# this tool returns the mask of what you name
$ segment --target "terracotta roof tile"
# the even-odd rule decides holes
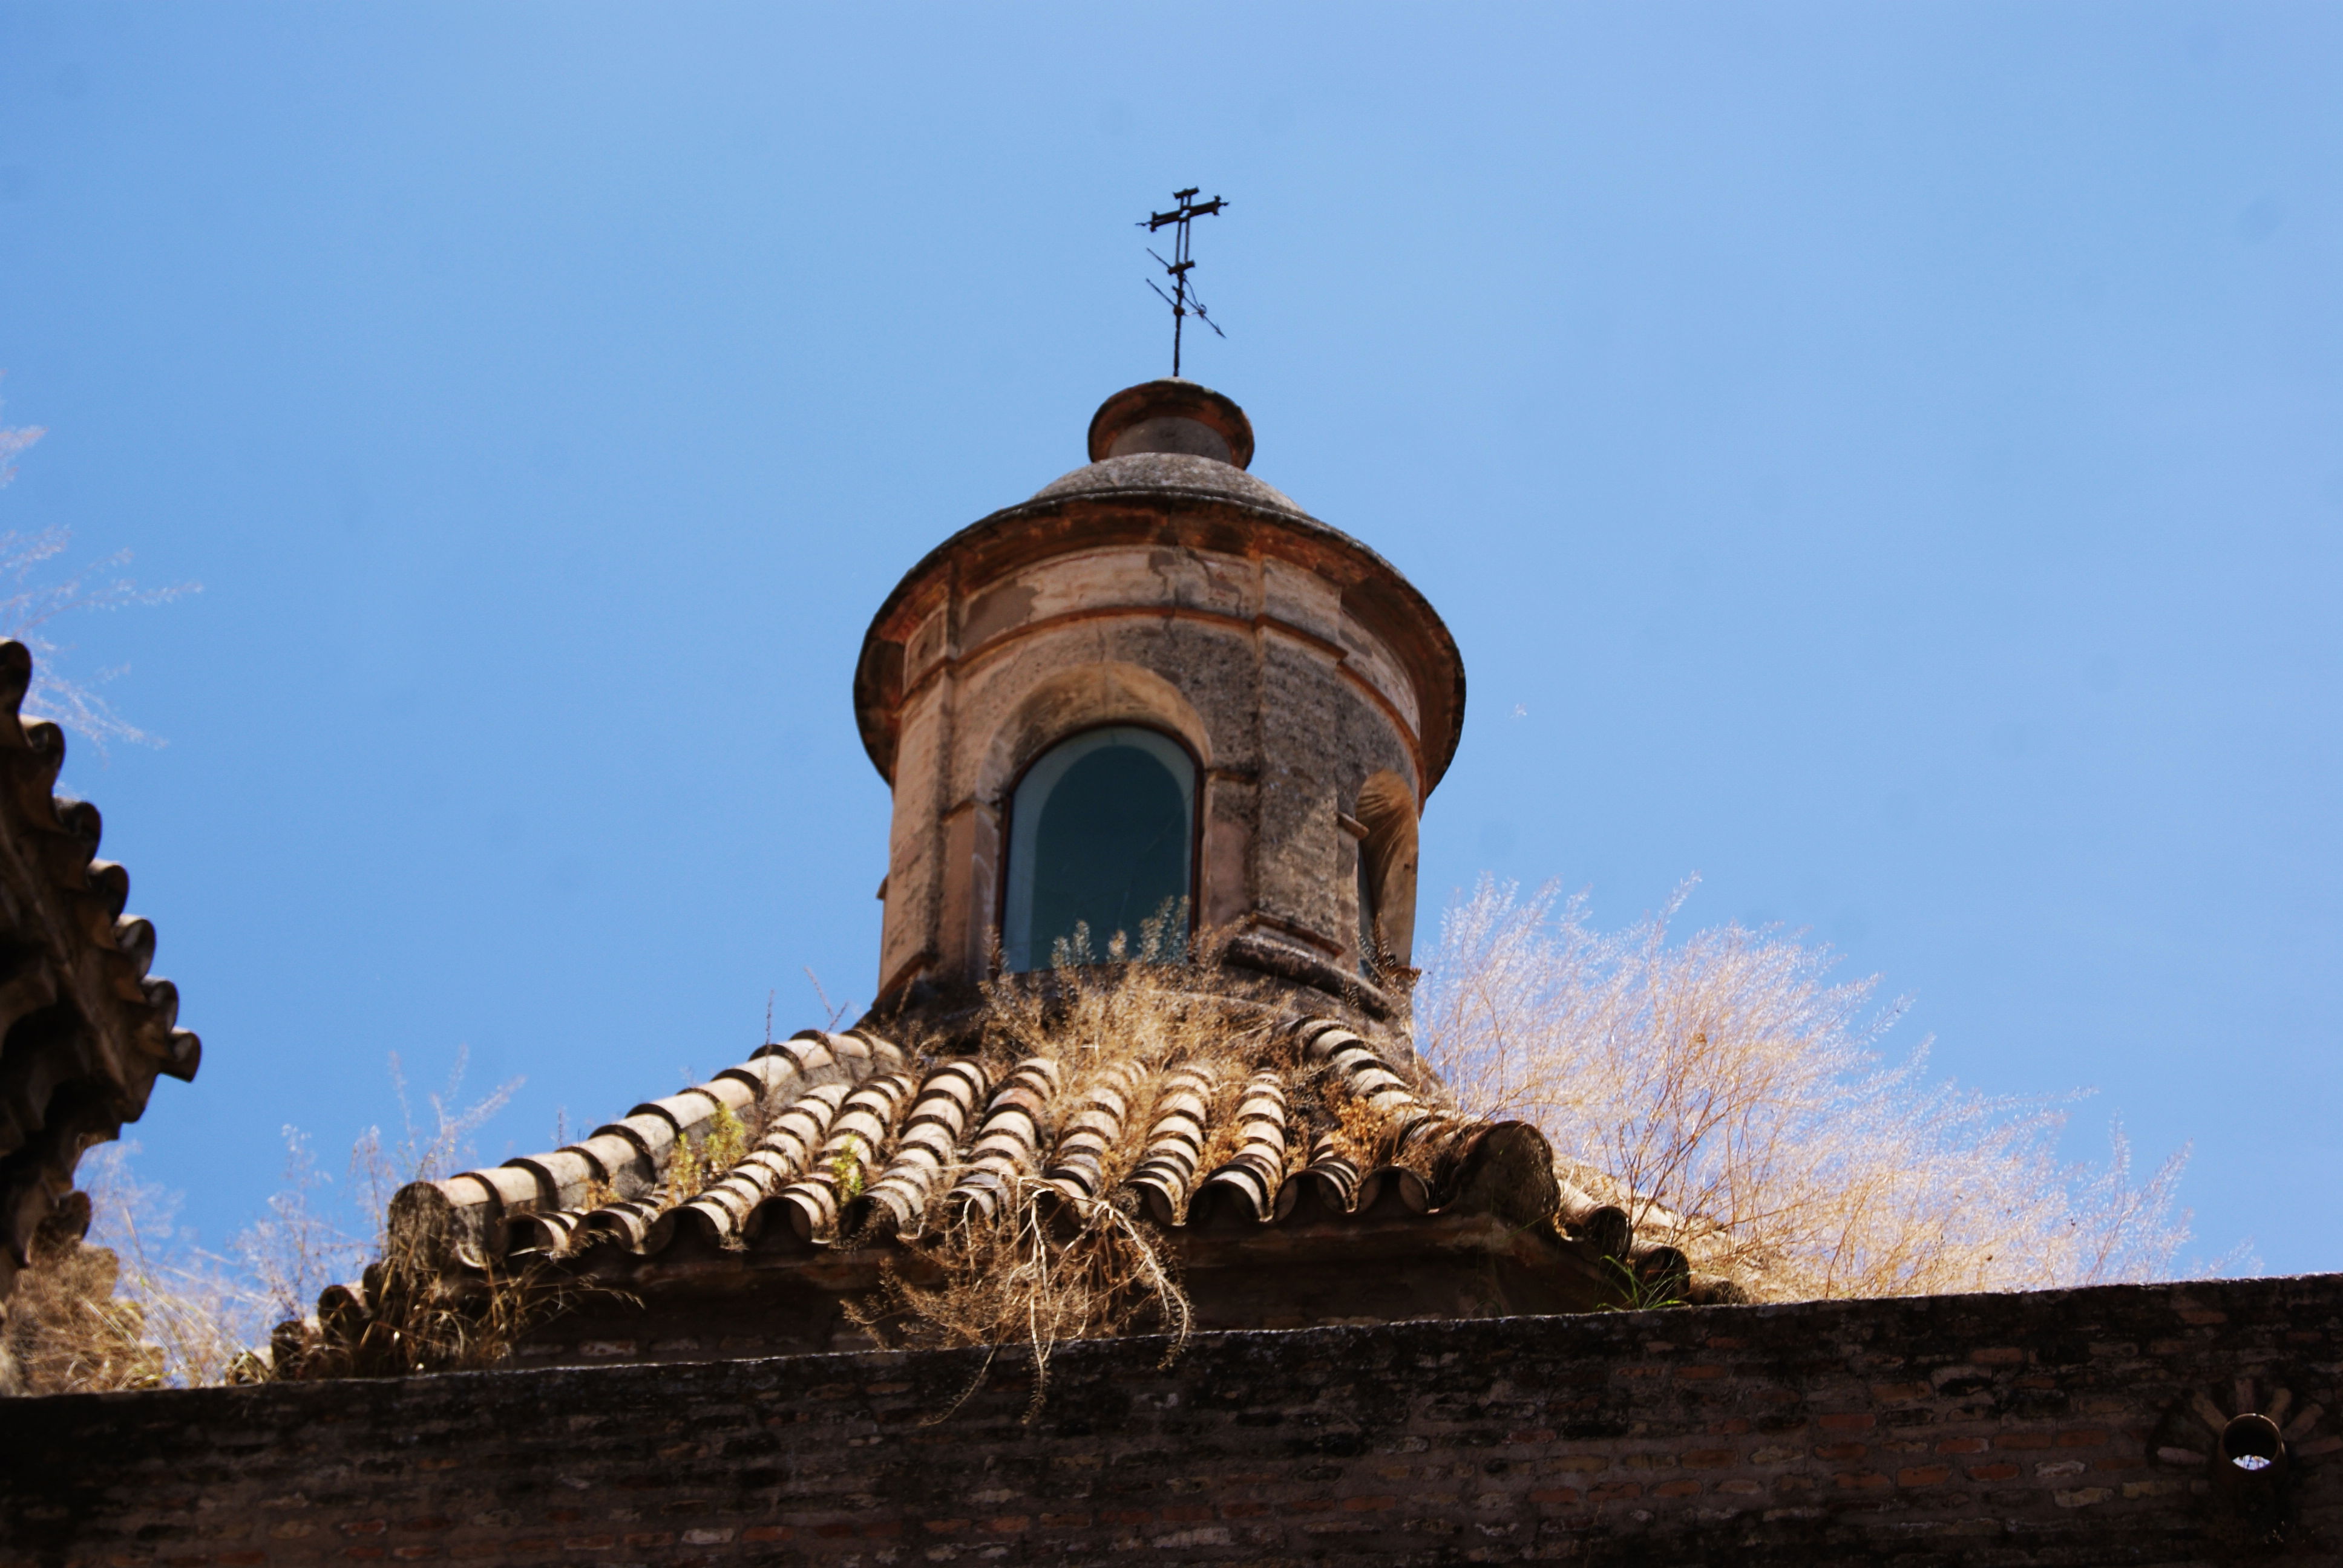
[[[1116,1062],[1098,1077],[1064,1121],[1044,1172],[1044,1181],[1078,1198],[1099,1198],[1103,1161],[1135,1113],[1133,1109],[1146,1081],[1145,1070],[1135,1061]]]
[[[1603,1302],[1617,1282],[1605,1257],[1627,1257],[1633,1239],[1624,1214],[1556,1178],[1553,1151],[1534,1127],[1464,1118],[1424,1097],[1359,1036],[1340,1023],[1317,1019],[1293,1031],[1292,1048],[1247,1070],[1204,1059],[1151,1069],[1129,1060],[1079,1072],[1047,1056],[1001,1063],[962,1055],[919,1061],[872,1033],[808,1031],[695,1086],[647,1104],[576,1144],[401,1191],[393,1223],[425,1226],[447,1269],[474,1273],[499,1259],[526,1259],[627,1292],[653,1312],[689,1313],[799,1278],[822,1300],[876,1286],[883,1264],[917,1242],[935,1218],[995,1217],[1020,1201],[1098,1201],[1117,1151],[1136,1139],[1137,1153],[1118,1185],[1174,1248],[1192,1289],[1220,1290],[1225,1322],[1292,1322],[1489,1310],[1579,1310]],[[1363,1170],[1337,1106],[1362,1107],[1387,1158]],[[349,1284],[319,1302],[328,1335],[365,1312],[366,1288]],[[1685,1267],[1671,1249],[1645,1250],[1645,1266]],[[710,1149],[727,1149],[726,1168],[699,1171]],[[1482,1277],[1500,1280],[1493,1297],[1472,1295]],[[683,1171],[698,1173],[696,1191],[675,1187]]]
[[[1048,1114],[1061,1086],[1061,1070],[1056,1060],[1033,1057],[1019,1063],[991,1094],[982,1121],[970,1144],[960,1172],[947,1199],[947,1208],[955,1217],[971,1212],[988,1218],[1002,1211],[1012,1200],[1014,1179],[1034,1174],[1041,1161]]]

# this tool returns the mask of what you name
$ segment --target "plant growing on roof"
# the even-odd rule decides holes
[[[729,1104],[721,1102],[698,1134],[679,1137],[669,1151],[658,1195],[661,1208],[671,1208],[690,1201],[729,1171],[749,1151],[749,1137],[747,1126]]]
[[[1621,1298],[1615,1302],[1602,1303],[1595,1310],[1604,1312],[1655,1310],[1687,1305],[1687,1299],[1683,1295],[1684,1277],[1674,1270],[1663,1269],[1639,1271],[1630,1261],[1607,1254],[1601,1260],[1605,1271],[1616,1276],[1615,1286]]]
[[[670,1208],[689,1201],[706,1186],[706,1174],[698,1142],[687,1136],[677,1140],[668,1152],[665,1168],[656,1198],[661,1208]]]
[[[476,1276],[440,1269],[441,1238],[394,1229],[382,1254],[356,1282],[331,1287],[320,1297],[319,1317],[280,1323],[272,1337],[271,1361],[278,1377],[389,1376],[488,1368],[507,1362],[516,1343],[532,1329],[567,1312],[584,1296],[622,1294],[528,1259],[515,1267],[490,1258]]]
[[[315,1359],[327,1338],[307,1310],[321,1295],[388,1317],[365,1348],[364,1365],[374,1372],[410,1370],[401,1358],[428,1366],[491,1364],[511,1332],[544,1307],[533,1281],[490,1280],[482,1300],[455,1303],[398,1284],[395,1271],[407,1258],[406,1242],[380,1229],[389,1191],[405,1181],[439,1177],[466,1161],[470,1135],[511,1098],[518,1079],[467,1105],[460,1100],[467,1054],[459,1049],[445,1091],[427,1096],[430,1118],[418,1125],[397,1055],[389,1071],[403,1122],[396,1138],[368,1128],[351,1150],[350,1224],[338,1223],[323,1201],[332,1182],[310,1157],[306,1138],[289,1127],[284,1183],[267,1201],[266,1216],[235,1237],[224,1256],[194,1247],[176,1224],[176,1196],[138,1181],[130,1167],[136,1145],[113,1144],[85,1157],[80,1171],[93,1212],[86,1244],[45,1244],[21,1282],[9,1315],[9,1332],[35,1392],[96,1392],[152,1382],[180,1387],[259,1381],[273,1373],[259,1348],[274,1342],[284,1357],[275,1372],[302,1376],[305,1368],[348,1371],[358,1362],[348,1355]]]
[[[950,1406],[927,1417],[929,1424],[946,1419],[981,1387],[1001,1351],[1020,1344],[1030,1353],[1034,1378],[1024,1421],[1037,1417],[1046,1400],[1051,1359],[1061,1342],[1152,1329],[1171,1336],[1161,1364],[1169,1366],[1185,1347],[1192,1326],[1192,1310],[1161,1250],[1161,1235],[1121,1203],[1089,1197],[1023,1174],[1007,1178],[1000,1208],[989,1212],[971,1208],[913,1244],[910,1268],[886,1263],[878,1292],[844,1303],[850,1319],[886,1343],[904,1348],[981,1347],[986,1352],[976,1372]]]
[[[857,1135],[849,1133],[840,1152],[831,1161],[830,1172],[841,1202],[850,1201],[860,1196],[864,1189],[864,1173],[866,1155],[863,1141]]]
[[[1366,1099],[1346,1094],[1340,1098],[1333,1111],[1332,1140],[1337,1152],[1362,1171],[1372,1170],[1384,1162],[1392,1155],[1394,1140],[1392,1120]]]
[[[167,1362],[164,1349],[152,1342],[145,1311],[138,1301],[116,1292],[121,1261],[112,1249],[85,1244],[78,1230],[87,1223],[87,1195],[76,1194],[81,1203],[61,1207],[35,1231],[15,1293],[0,1319],[0,1394],[106,1392],[164,1386]]]
[[[902,1346],[980,1346],[987,1352],[978,1373],[950,1409],[976,1391],[1000,1352],[1023,1346],[1035,1371],[1031,1413],[1041,1406],[1054,1348],[1067,1341],[1151,1331],[1169,1333],[1175,1356],[1190,1332],[1192,1311],[1156,1232],[1122,1184],[1145,1152],[1152,1122],[1151,1102],[1129,1099],[1135,1088],[1188,1070],[1188,1081],[1207,1083],[1212,1130],[1193,1160],[1200,1175],[1236,1151],[1242,1141],[1233,1111],[1248,1075],[1294,1047],[1279,1012],[1222,992],[1200,969],[1216,962],[1220,944],[1210,932],[1189,944],[1183,910],[1167,909],[1142,927],[1137,958],[1101,966],[1074,943],[1051,972],[1003,976],[988,985],[978,1050],[1006,1070],[1029,1059],[1045,1059],[1064,1074],[1060,1103],[1083,1106],[1100,1092],[1128,1107],[1080,1181],[1011,1171],[989,1171],[990,1201],[953,1208],[950,1194],[960,1170],[938,1181],[901,1262],[886,1266],[879,1291],[848,1303],[849,1317],[885,1343]],[[860,1171],[833,1169],[841,1201],[859,1192]],[[1330,1119],[1314,1100],[1295,1109]]]
[[[729,1104],[720,1102],[699,1141],[699,1161],[700,1171],[700,1190],[737,1164],[749,1151],[749,1132],[745,1123]]]

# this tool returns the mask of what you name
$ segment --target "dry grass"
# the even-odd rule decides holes
[[[978,1050],[1001,1073],[1031,1057],[1058,1064],[1061,1106],[1081,1107],[1101,1087],[1138,1084],[1117,1138],[1101,1153],[1089,1194],[1027,1174],[1009,1178],[1001,1202],[990,1211],[951,1211],[947,1195],[959,1171],[937,1183],[931,1209],[903,1267],[890,1269],[880,1291],[849,1306],[854,1320],[886,1342],[901,1345],[984,1347],[986,1369],[1003,1348],[1024,1346],[1033,1365],[1033,1412],[1039,1412],[1054,1349],[1070,1340],[1160,1331],[1172,1336],[1167,1361],[1185,1344],[1192,1313],[1156,1231],[1122,1184],[1147,1150],[1161,1076],[1179,1067],[1202,1068],[1215,1078],[1210,1134],[1194,1167],[1199,1178],[1235,1149],[1233,1108],[1247,1074],[1292,1049],[1273,1011],[1232,999],[1213,988],[1221,942],[1212,935],[1167,941],[1162,932],[1184,927],[1184,912],[1171,910],[1145,924],[1137,943],[1115,942],[1104,964],[1090,963],[1085,932],[1061,950],[1051,970],[1003,977],[987,986]],[[960,1400],[983,1381],[982,1369]]]
[[[424,1372],[479,1369],[502,1363],[522,1333],[566,1310],[584,1288],[533,1263],[513,1271],[492,1266],[478,1277],[454,1277],[437,1271],[436,1240],[389,1227],[390,1196],[410,1182],[440,1179],[469,1163],[471,1136],[509,1101],[521,1081],[511,1080],[467,1105],[461,1093],[469,1054],[458,1047],[445,1090],[426,1096],[428,1120],[417,1117],[398,1056],[389,1058],[390,1077],[401,1116],[396,1141],[372,1127],[357,1140],[351,1155],[352,1193],[374,1236],[364,1247],[317,1218],[309,1198],[317,1184],[289,1166],[287,1186],[270,1204],[277,1224],[255,1228],[264,1244],[245,1250],[248,1274],[270,1282],[279,1318],[271,1336],[272,1362],[279,1376],[397,1376]],[[288,1140],[298,1154],[301,1140],[288,1129]],[[337,1318],[329,1326],[312,1312]]]
[[[377,1247],[388,1241],[382,1231],[393,1193],[411,1181],[441,1179],[470,1164],[470,1141],[478,1130],[507,1106],[525,1081],[515,1077],[469,1103],[463,1102],[464,1081],[468,1071],[468,1047],[458,1046],[444,1089],[425,1095],[428,1121],[417,1118],[399,1056],[395,1051],[388,1056],[388,1071],[401,1120],[397,1140],[388,1140],[379,1127],[368,1128],[356,1141],[349,1160],[355,1199]]]
[[[1063,1342],[1156,1330],[1171,1335],[1163,1364],[1173,1361],[1188,1341],[1192,1322],[1191,1309],[1161,1251],[1159,1234],[1123,1203],[1082,1197],[1025,1177],[1010,1179],[1005,1205],[991,1216],[970,1211],[913,1245],[914,1269],[928,1280],[914,1284],[907,1269],[889,1264],[880,1292],[846,1304],[850,1319],[887,1343],[922,1348],[982,1347],[988,1353],[958,1399],[929,1420],[944,1420],[981,1385],[999,1351],[1021,1343],[1030,1352],[1033,1382],[1026,1420],[1037,1416],[1045,1402],[1051,1358]]]
[[[2185,1151],[2135,1184],[2119,1130],[2109,1165],[2094,1172],[2060,1163],[2055,1149],[2066,1115],[2056,1103],[1988,1098],[1927,1077],[1925,1045],[1898,1066],[1882,1066],[1875,1049],[1902,1008],[1875,1002],[1875,982],[1833,983],[1828,953],[1734,926],[1669,941],[1676,905],[1616,935],[1590,930],[1582,900],[1559,902],[1551,890],[1528,899],[1487,881],[1444,916],[1439,949],[1415,997],[1417,1043],[1470,1113],[1534,1121],[1562,1152],[1564,1177],[1634,1214],[1639,1239],[1673,1241],[1703,1268],[1733,1271],[1764,1299],[1892,1295],[2151,1278],[2168,1272],[2188,1230],[2173,1205]]]
[[[25,718],[45,717],[79,734],[104,757],[108,740],[160,746],[161,740],[120,718],[96,689],[123,672],[120,668],[102,670],[76,681],[63,674],[62,657],[68,649],[50,639],[43,628],[60,618],[76,612],[163,603],[201,589],[196,583],[145,589],[127,578],[114,575],[132,558],[126,549],[98,560],[58,580],[48,580],[52,562],[70,547],[71,528],[54,527],[33,533],[0,532],[0,579],[13,579],[13,585],[0,588],[0,636],[22,641],[35,656],[32,683],[23,704]],[[15,477],[14,458],[46,434],[41,427],[0,428],[0,487]]]
[[[136,1178],[131,1165],[136,1145],[115,1143],[85,1155],[77,1175],[93,1211],[88,1243],[78,1251],[113,1260],[112,1322],[100,1323],[94,1313],[81,1322],[99,1336],[135,1331],[152,1356],[153,1379],[135,1386],[206,1386],[266,1375],[254,1351],[263,1342],[273,1305],[269,1286],[238,1258],[224,1257],[190,1245],[176,1225],[176,1197]],[[90,1382],[66,1385],[76,1391],[111,1387],[100,1373]],[[12,1321],[23,1310],[24,1282],[10,1306]],[[51,1318],[50,1332],[65,1331],[66,1318]],[[249,1232],[238,1239],[241,1251],[256,1245]],[[94,1372],[108,1358],[93,1356],[88,1362]]]
[[[144,1315],[136,1302],[115,1295],[120,1263],[111,1250],[84,1244],[72,1222],[51,1222],[37,1231],[15,1290],[0,1321],[0,1390],[14,1393],[104,1392],[161,1386],[164,1352],[147,1340]]]
[[[445,1273],[436,1266],[439,1250],[428,1239],[393,1231],[380,1256],[365,1270],[363,1279],[325,1292],[318,1318],[292,1319],[277,1324],[271,1340],[275,1375],[305,1379],[343,1376],[386,1377],[494,1367],[504,1363],[525,1333],[569,1310],[583,1295],[610,1293],[533,1261],[510,1270],[493,1263],[478,1275]]]
[[[122,1387],[195,1387],[272,1376],[271,1344],[287,1352],[288,1369],[326,1343],[312,1313],[328,1285],[356,1281],[387,1326],[336,1370],[385,1372],[416,1365],[486,1365],[494,1347],[566,1301],[560,1292],[532,1278],[489,1281],[485,1289],[451,1292],[419,1283],[400,1241],[383,1232],[390,1192],[407,1181],[440,1176],[467,1161],[470,1134],[511,1097],[513,1082],[468,1105],[460,1102],[465,1058],[459,1050],[446,1090],[427,1097],[428,1120],[417,1123],[396,1056],[389,1066],[402,1120],[396,1138],[371,1128],[357,1141],[338,1206],[302,1134],[287,1127],[285,1178],[264,1216],[216,1252],[195,1245],[176,1223],[177,1198],[133,1174],[136,1144],[104,1145],[83,1157],[77,1177],[92,1208],[88,1245],[44,1244],[9,1302],[5,1332],[21,1392],[96,1392]]]
[[[1061,1069],[1061,1102],[1078,1105],[1103,1078],[1130,1068],[1151,1075],[1190,1063],[1220,1070],[1223,1096],[1232,1107],[1244,1071],[1291,1048],[1279,1030],[1280,1014],[1235,998],[1217,982],[1223,939],[1210,931],[1191,939],[1184,934],[1184,913],[1169,910],[1143,924],[1141,939],[1127,950],[1119,934],[1104,964],[1089,961],[1086,931],[1081,928],[1050,970],[1001,977],[986,984],[980,1050],[1004,1070],[1024,1057],[1049,1057]],[[1145,1137],[1146,1108],[1135,1106],[1115,1168],[1101,1191],[1110,1191],[1134,1162]]]

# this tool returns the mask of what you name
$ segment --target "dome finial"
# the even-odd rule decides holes
[[[1091,462],[1145,453],[1176,454],[1211,458],[1242,469],[1248,467],[1255,451],[1253,431],[1242,408],[1223,395],[1184,379],[1168,378],[1140,384],[1114,394],[1100,406],[1088,428],[1088,452]]]

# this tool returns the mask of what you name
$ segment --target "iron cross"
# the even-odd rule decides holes
[[[1227,205],[1220,196],[1201,203],[1194,201],[1199,186],[1174,192],[1177,206],[1170,212],[1155,213],[1141,224],[1153,233],[1168,226],[1175,227],[1174,258],[1167,260],[1151,247],[1149,252],[1174,280],[1174,290],[1168,295],[1150,278],[1150,286],[1172,307],[1174,317],[1174,346],[1172,373],[1175,379],[1180,376],[1184,317],[1192,312],[1219,336],[1225,337],[1196,295],[1188,275],[1195,264],[1191,256],[1191,223],[1195,217],[1217,214]]]

